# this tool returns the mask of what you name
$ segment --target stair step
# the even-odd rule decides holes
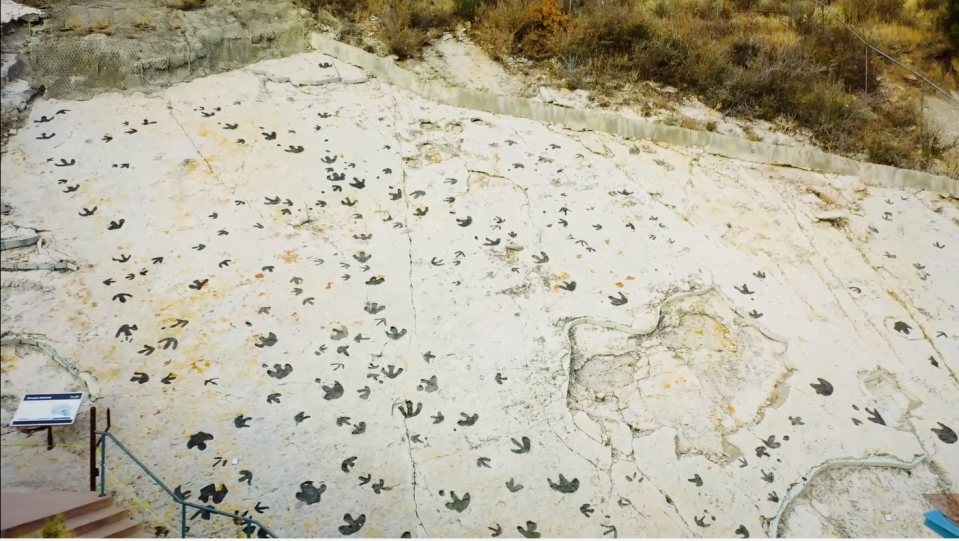
[[[76,536],[80,536],[85,533],[113,523],[119,522],[125,518],[127,514],[126,510],[117,508],[113,506],[75,517],[67,520],[67,526],[72,530]]]
[[[111,523],[87,532],[79,536],[81,538],[124,538],[130,537],[140,531],[141,527],[141,523],[130,518],[125,518],[118,522]]]
[[[92,513],[111,507],[113,503],[113,496],[98,497],[95,492],[13,492],[3,491],[2,502],[2,525],[0,532],[1,537],[17,537],[34,532],[39,532],[47,521],[57,515],[62,515],[68,520],[85,514]]]
[[[97,497],[97,499],[83,505],[74,508],[62,513],[66,519],[68,519],[88,513],[109,508],[113,505],[113,496],[108,495],[101,497]]]

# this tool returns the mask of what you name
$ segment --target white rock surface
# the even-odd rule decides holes
[[[583,90],[570,91],[566,89],[558,89],[546,87],[540,87],[536,97],[543,102],[571,108],[589,108],[589,93]]]
[[[296,86],[320,86],[336,82],[341,82],[347,84],[357,84],[365,82],[368,78],[365,72],[357,68],[334,59],[326,55],[311,53],[300,53],[289,57],[264,61],[245,68],[251,73],[273,83],[290,83]]]
[[[22,5],[12,0],[0,0],[0,24],[6,24],[12,21],[23,20],[30,22],[36,21],[42,16],[42,12],[34,8]]]
[[[10,54],[5,53],[0,56],[0,81],[6,83],[12,73],[16,73],[20,60],[17,54],[10,53]]]
[[[909,472],[894,469],[876,468],[859,469],[853,468],[833,470],[814,480],[807,491],[788,512],[782,532],[784,537],[863,537],[868,535],[874,538],[939,538],[937,534],[924,526],[922,514],[915,514],[913,507],[915,501],[922,501],[925,494],[941,494],[950,492],[929,466],[921,466]],[[888,487],[898,487],[894,491]]]
[[[780,497],[814,467],[834,459],[884,454],[904,461],[928,454],[940,486],[958,489],[959,367],[959,207],[936,194],[867,188],[855,179],[763,166],[433,104],[378,82],[314,86],[323,55],[306,55],[178,85],[156,96],[106,94],[86,102],[39,102],[3,157],[3,201],[11,204],[10,223],[45,231],[44,249],[82,264],[77,273],[3,273],[3,331],[41,334],[63,355],[96,375],[117,436],[167,483],[221,510],[247,512],[284,536],[476,536],[613,537],[763,536],[766,522],[785,508]],[[109,487],[149,504],[148,525],[176,530],[180,510],[113,454]],[[3,388],[8,395],[65,384],[24,368],[23,356],[38,354],[24,346],[3,349]],[[37,452],[3,447],[2,482],[43,484]],[[191,520],[191,536],[237,534],[229,519]],[[831,534],[804,502],[794,532]],[[908,475],[890,476],[886,490],[918,495]],[[897,512],[921,514],[928,504],[911,495]],[[841,223],[816,221],[815,215],[840,210],[849,214]],[[656,311],[667,296],[696,291],[703,295],[683,297]],[[50,484],[63,476],[53,462],[44,466]],[[33,441],[8,431],[4,443]]]
[[[319,86],[341,81],[331,59],[324,55],[308,54],[298,54],[289,57],[264,61],[245,68],[252,74],[263,77],[267,81],[275,83],[290,83],[296,86]]]
[[[21,111],[25,110],[29,101],[36,93],[28,81],[21,79],[16,79],[11,81],[5,82],[0,90],[0,106],[4,110],[12,110]]]
[[[426,79],[439,79],[453,86],[499,94],[518,95],[524,93],[524,85],[508,74],[499,63],[492,61],[483,49],[471,42],[463,30],[457,30],[456,35],[446,34],[423,49],[422,59],[405,61],[403,66]]]
[[[848,215],[846,211],[841,209],[836,210],[831,210],[818,213],[814,216],[816,220],[823,221],[839,221],[848,218]]]

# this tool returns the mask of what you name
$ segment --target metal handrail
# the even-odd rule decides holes
[[[122,451],[139,466],[142,471],[147,475],[181,506],[181,538],[186,538],[186,508],[189,507],[204,512],[232,518],[240,523],[259,527],[261,531],[269,537],[276,538],[277,536],[265,526],[254,518],[242,516],[218,510],[210,506],[203,506],[185,501],[179,497],[133,454],[108,431],[96,431],[95,433],[101,436],[100,441],[100,496],[106,496],[106,468],[105,464],[106,458],[106,442],[108,438]],[[253,529],[248,527],[244,527],[247,538],[251,537]]]

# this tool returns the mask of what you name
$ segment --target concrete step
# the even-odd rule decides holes
[[[48,520],[58,515],[65,516],[67,527],[73,530],[75,538],[119,538],[144,537],[141,523],[129,517],[126,510],[113,507],[113,496],[100,497],[94,492],[4,492],[0,496],[0,537],[41,537],[42,529]]]
[[[112,506],[106,508],[72,518],[67,520],[67,526],[74,532],[75,536],[82,536],[86,533],[108,525],[114,523],[119,522],[127,518],[127,511]]]
[[[44,524],[51,518],[61,514],[68,520],[85,514],[92,513],[111,507],[113,503],[112,496],[99,497],[96,492],[58,492],[54,491],[34,492],[13,492],[3,491],[0,495],[0,537],[17,537],[41,530]]]
[[[140,531],[141,527],[141,523],[129,518],[125,518],[118,522],[109,523],[101,527],[89,531],[81,535],[77,536],[81,538],[96,538],[100,539],[107,538],[127,538],[132,537]]]

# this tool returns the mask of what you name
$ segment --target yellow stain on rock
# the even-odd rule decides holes
[[[190,368],[194,371],[200,374],[204,374],[210,367],[211,363],[207,360],[200,359],[202,360],[192,361]]]
[[[8,374],[17,367],[17,357],[10,355],[0,355],[0,373],[4,374]]]

